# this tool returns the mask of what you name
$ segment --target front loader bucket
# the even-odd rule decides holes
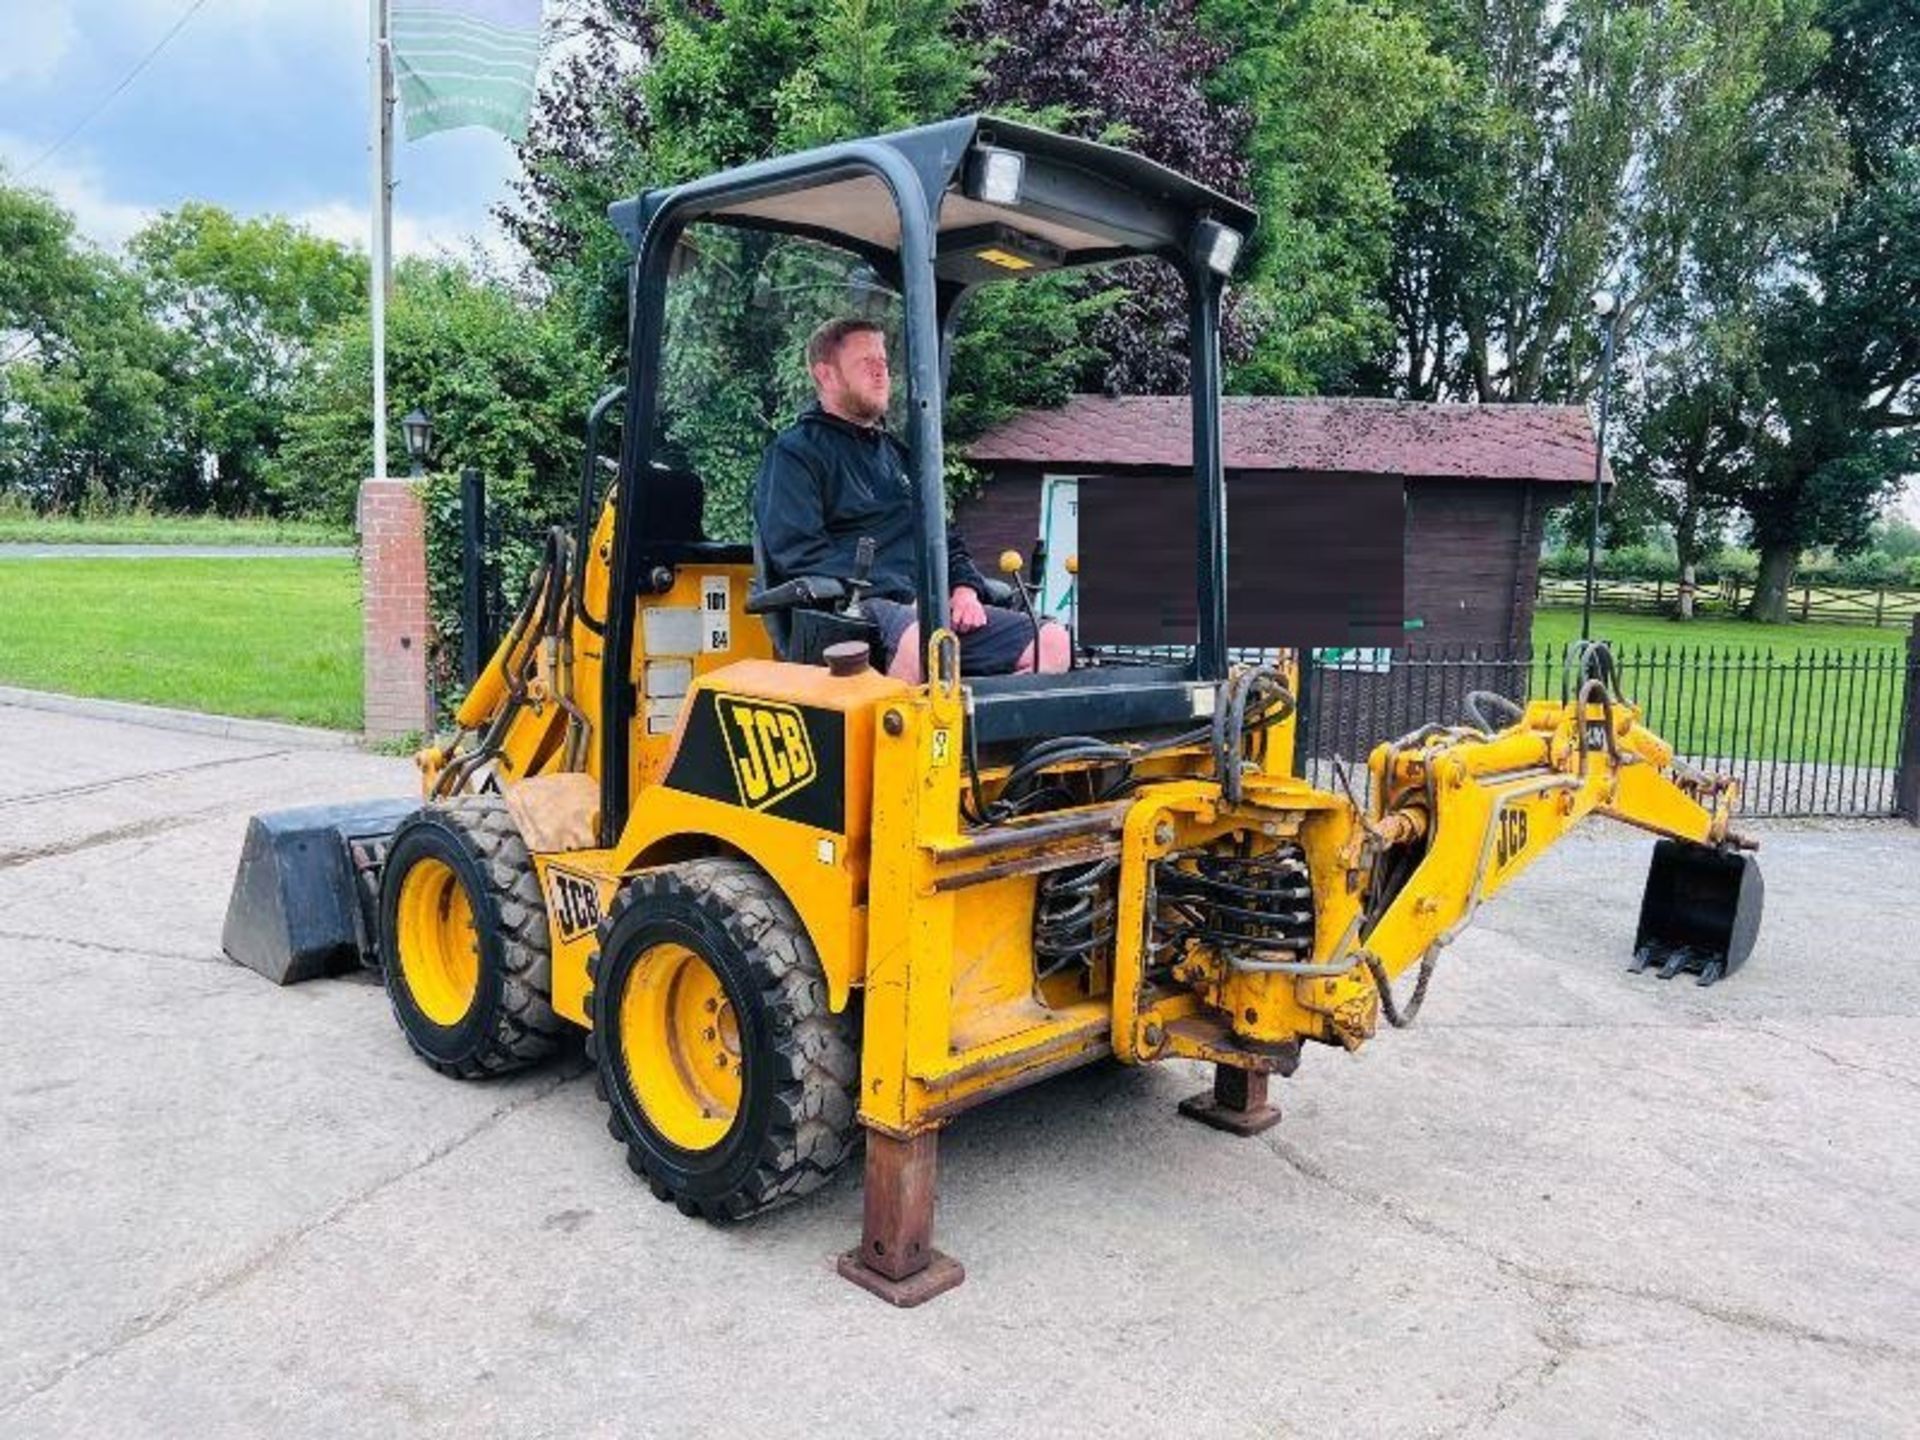
[[[417,798],[307,807],[257,815],[249,823],[223,929],[223,949],[229,957],[283,986],[375,963],[374,901],[387,841],[400,822],[420,806]]]
[[[1663,980],[1684,972],[1698,973],[1700,986],[1710,985],[1741,967],[1753,948],[1763,910],[1763,882],[1756,859],[1750,854],[1664,838],[1656,843],[1639,919],[1631,972],[1638,973],[1654,965]]]

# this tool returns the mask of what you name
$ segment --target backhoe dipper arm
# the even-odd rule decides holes
[[[1573,703],[1534,702],[1508,729],[1492,735],[1478,729],[1432,727],[1376,749],[1370,758],[1375,801],[1363,830],[1373,879],[1356,943],[1391,1024],[1411,1020],[1396,1009],[1388,982],[1416,962],[1429,969],[1435,953],[1459,935],[1482,903],[1500,891],[1585,816],[1597,811],[1715,857],[1743,844],[1729,829],[1738,790],[1731,780],[1703,775],[1677,762],[1671,746],[1640,723],[1640,711],[1591,679]]]

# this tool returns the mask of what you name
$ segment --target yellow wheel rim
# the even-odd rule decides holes
[[[401,972],[408,991],[421,1012],[434,1024],[448,1028],[460,1022],[470,1010],[477,990],[479,967],[479,938],[466,888],[449,864],[434,858],[421,858],[410,867],[403,880],[397,906],[397,943]]]
[[[739,1108],[741,1089],[741,1049],[737,1017],[717,974],[696,953],[678,944],[664,943],[647,948],[634,962],[621,1000],[618,1023],[621,1054],[633,1092],[648,1120],[667,1141],[684,1150],[701,1151],[719,1144],[730,1130]]]

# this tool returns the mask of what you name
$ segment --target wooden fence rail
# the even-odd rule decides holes
[[[1920,590],[1807,584],[1790,587],[1788,613],[1792,620],[1906,628],[1920,612]],[[1678,604],[1678,582],[1599,579],[1595,586],[1595,608],[1607,611],[1670,614]],[[1712,586],[1696,586],[1696,611],[1703,613],[1738,613],[1752,597],[1753,583],[1729,577]],[[1540,605],[1576,606],[1582,603],[1584,580],[1542,576],[1537,585],[1537,600]]]

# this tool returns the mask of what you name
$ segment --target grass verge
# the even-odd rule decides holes
[[[19,561],[0,564],[0,684],[351,730],[360,728],[362,695],[359,581],[356,564],[349,559],[161,559],[129,561],[104,558]]]
[[[0,509],[0,543],[85,544],[184,544],[214,546],[349,546],[355,542],[350,529],[311,521],[135,514],[99,519],[81,519],[69,516],[36,516],[26,511]]]

